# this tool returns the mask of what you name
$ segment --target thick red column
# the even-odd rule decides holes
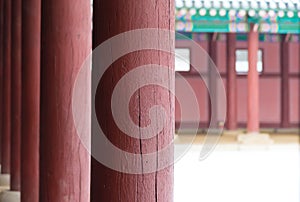
[[[213,128],[218,128],[218,109],[216,109],[212,110],[212,106],[218,106],[217,103],[217,76],[215,70],[214,72],[214,68],[218,65],[217,62],[217,54],[218,44],[217,37],[217,33],[214,33],[210,35],[209,48],[209,56],[210,56],[208,73],[209,79],[209,86],[208,86],[210,102],[209,109],[210,123],[210,127]],[[215,99],[210,99],[213,98]]]
[[[235,52],[236,48],[236,34],[234,33],[228,33],[227,36],[227,45],[226,43],[227,51],[227,116],[226,125],[228,130],[236,130],[237,128],[237,96],[236,91],[237,93],[236,78],[235,64],[236,60]]]
[[[10,142],[11,132],[11,0],[4,0],[4,27],[3,32],[4,30],[3,38],[4,42],[3,57],[3,84],[3,123],[2,142],[2,146],[1,151],[2,159],[1,170],[2,174],[10,174],[10,146],[11,140]]]
[[[248,61],[249,65],[248,78],[248,112],[247,129],[249,133],[255,132],[259,132],[259,77],[257,69],[257,58],[259,39],[259,35],[257,29],[258,25],[256,24],[251,24],[250,26],[250,30],[248,34]]]
[[[4,33],[3,26],[3,15],[4,7],[3,0],[0,0],[0,133],[0,166],[1,164],[1,157],[2,157],[1,153],[2,143],[1,145],[2,135],[3,115],[3,77],[4,79],[3,74],[3,51],[4,47],[3,34]]]
[[[287,35],[282,35],[281,49],[281,53],[280,57],[281,61],[281,73],[282,77],[281,82],[281,93],[282,91],[281,100],[281,127],[285,128],[289,127],[289,57],[290,53],[289,48],[289,43],[287,39],[290,37]]]
[[[91,9],[90,1],[82,0],[43,0],[42,7],[41,62],[41,111],[40,160],[40,197],[39,201],[48,202],[87,202],[90,198],[89,187],[90,189],[90,158],[88,153],[80,141],[75,128],[72,112],[72,92],[77,75],[84,61],[91,51]]]
[[[40,99],[40,54],[41,14],[41,0],[27,0],[22,2],[22,127],[21,150],[21,179],[22,177],[21,186],[21,202],[39,202],[39,149],[40,129],[39,125]]]
[[[10,187],[12,191],[20,191],[20,158],[21,152],[20,154],[21,140],[20,142],[21,136],[21,0],[13,0],[12,3],[12,38],[11,48],[12,46],[11,53],[11,90],[12,88],[11,97],[11,105],[12,103],[11,110],[11,170]]]
[[[148,153],[155,152],[168,145],[173,138],[174,134],[174,100],[167,90],[154,85],[150,85],[139,89],[134,95],[130,96],[132,100],[128,106],[123,106],[129,108],[133,120],[138,126],[143,127],[150,124],[149,117],[149,109],[156,104],[162,106],[165,110],[168,122],[161,133],[149,139],[132,138],[124,133],[114,124],[114,120],[111,114],[111,95],[117,82],[131,70],[142,65],[153,64],[160,64],[168,67],[170,77],[174,77],[174,66],[173,61],[174,57],[168,53],[164,53],[156,50],[141,50],[128,54],[121,58],[108,69],[103,76],[100,82],[96,96],[96,112],[99,117],[99,122],[105,134],[112,143],[122,150],[141,155],[142,161],[140,162],[142,167],[148,163],[143,161],[143,156]],[[141,1],[131,0],[113,0],[107,1],[95,0],[93,14],[93,48],[95,48],[103,42],[118,34],[131,30],[147,28],[158,28],[170,30],[174,30],[174,5],[173,0],[158,1],[154,0]],[[126,201],[142,201],[173,202],[173,165],[160,170],[154,170],[149,173],[135,174],[120,172],[109,168],[99,163],[96,159],[92,159],[92,173],[91,202],[107,201],[111,202]],[[162,43],[169,43],[170,39],[162,35],[156,38],[157,44]],[[125,47],[131,43],[130,41],[122,41],[119,46]],[[142,40],[137,37],[132,40]],[[156,37],[149,33],[149,37]],[[124,96],[128,94],[128,92],[124,92]],[[174,49],[174,47],[170,47],[170,50]],[[173,158],[173,154],[168,157]],[[157,77],[161,76],[158,72]],[[155,160],[159,161],[158,156]],[[143,41],[137,43],[143,44]],[[125,167],[129,165],[120,165]]]

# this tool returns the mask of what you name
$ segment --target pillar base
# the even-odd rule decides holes
[[[0,177],[0,187],[5,186],[9,187],[10,185],[10,175],[8,174],[1,174]]]
[[[270,145],[274,143],[274,141],[270,138],[269,134],[263,133],[248,133],[244,134],[239,134],[237,137],[237,139],[238,143],[246,145]]]
[[[18,202],[22,201],[20,199],[20,194],[21,196],[20,192],[16,191],[5,191],[1,193],[0,194],[0,202]]]

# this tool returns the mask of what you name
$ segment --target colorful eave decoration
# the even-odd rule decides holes
[[[175,13],[176,17],[176,31],[187,32],[234,32],[241,33],[248,32],[250,23],[254,23],[259,25],[259,32],[264,33],[277,33],[281,34],[285,33],[300,34],[300,0],[176,0],[176,9]]]

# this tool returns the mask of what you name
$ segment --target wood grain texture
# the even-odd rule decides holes
[[[3,121],[2,144],[1,153],[2,157],[1,172],[3,174],[10,174],[10,147],[11,139],[10,141],[11,135],[11,0],[4,0],[4,29],[3,38],[4,36],[3,63],[3,101]]]
[[[80,0],[43,0],[42,5],[41,64],[41,116],[40,163],[40,201],[47,202],[87,202],[90,198],[90,158],[88,153],[80,141],[75,128],[72,111],[72,92],[74,87],[74,83],[82,64],[91,51],[91,14],[90,1]]]
[[[1,162],[1,157],[2,157],[1,153],[2,143],[1,145],[2,135],[3,117],[3,77],[3,64],[4,66],[3,59],[3,51],[4,47],[3,34],[4,33],[3,28],[3,17],[4,5],[3,0],[0,0],[0,37],[0,132],[1,130],[0,139],[0,164]]]
[[[20,191],[21,181],[20,171],[21,167],[20,163],[21,159],[21,150],[20,152],[21,146],[21,93],[21,76],[22,72],[21,67],[21,0],[13,0],[12,3],[12,32],[11,67],[11,87],[12,91],[11,96],[11,114],[12,112],[11,121],[11,172],[10,185],[12,191]]]
[[[131,70],[141,65],[154,64],[164,65],[169,67],[170,76],[174,77],[174,58],[171,54],[154,50],[146,50],[130,53],[120,58],[106,71],[99,84],[96,96],[96,113],[99,114],[98,119],[103,131],[111,142],[122,150],[133,153],[140,154],[142,158],[144,154],[157,151],[163,148],[172,141],[174,133],[174,98],[167,90],[155,85],[146,86],[141,88],[131,96],[130,104],[124,108],[129,106],[130,116],[135,123],[141,127],[148,126],[151,122],[148,115],[150,108],[155,105],[159,105],[164,108],[167,116],[168,123],[163,130],[156,136],[152,138],[143,140],[132,138],[122,132],[116,125],[113,119],[111,109],[111,97],[114,87],[122,77]],[[93,48],[95,48],[103,42],[111,37],[124,32],[136,29],[149,28],[159,28],[163,29],[174,30],[174,14],[173,1],[170,0],[164,1],[151,0],[147,1],[136,1],[132,0],[124,1],[116,0],[106,1],[94,0],[93,33]],[[98,162],[92,158],[92,173],[91,202],[97,202],[102,201],[115,202],[122,201],[126,202],[143,201],[152,202],[156,201],[163,202],[169,202],[173,201],[173,165],[162,170],[146,174],[126,174],[108,168]],[[162,38],[157,38],[157,43],[166,43],[170,39]],[[130,41],[119,44],[125,47]],[[146,166],[147,162],[142,160],[141,164]]]
[[[39,202],[39,162],[40,124],[40,58],[41,12],[41,0],[28,0],[22,2],[22,122],[21,155],[21,178],[22,176],[21,185],[21,202]]]

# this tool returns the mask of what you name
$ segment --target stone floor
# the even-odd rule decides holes
[[[300,202],[300,173],[299,138],[298,134],[270,134],[275,143],[271,145],[250,145],[245,146],[238,143],[236,134],[232,134],[222,135],[213,151],[208,157],[203,160],[199,160],[200,153],[203,148],[205,135],[199,135],[195,136],[184,134],[175,136],[175,149],[183,154],[176,161],[174,167],[175,171],[174,194],[174,202]],[[0,187],[0,192],[8,189],[8,187]]]
[[[296,134],[272,134],[271,137],[275,143],[271,145],[252,145],[248,146],[240,145],[236,140],[236,135],[222,135],[214,151],[205,160],[199,160],[199,156],[200,152],[203,147],[204,135],[197,135],[194,140],[192,146],[186,147],[194,137],[190,135],[177,135],[175,142],[175,149],[186,149],[186,153],[175,163],[175,202],[300,202],[300,179],[299,136]]]

